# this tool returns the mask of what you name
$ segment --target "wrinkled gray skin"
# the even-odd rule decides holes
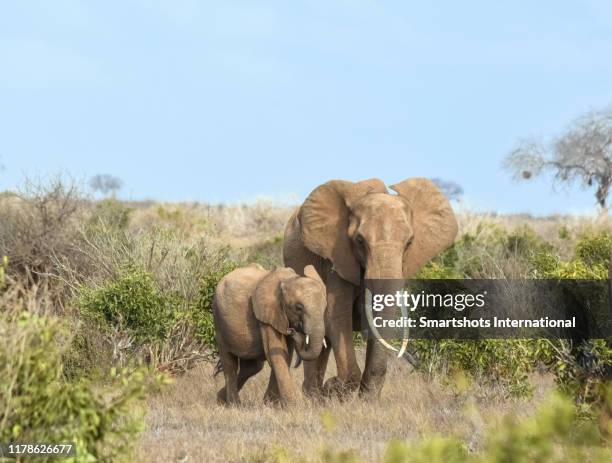
[[[265,401],[287,404],[294,402],[299,394],[289,372],[289,366],[293,349],[304,359],[310,360],[318,358],[323,347],[324,331],[324,316],[326,301],[324,284],[312,266],[303,267],[304,276],[299,276],[293,269],[281,268],[270,272],[255,263],[247,267],[235,270],[224,277],[217,286],[213,306],[214,321],[220,356],[220,361],[226,384],[218,393],[218,400],[223,403],[235,404],[239,403],[238,393],[248,379],[260,371],[265,360],[269,361],[272,371]]]
[[[421,177],[403,181],[391,187],[398,194],[391,194],[381,180],[373,179],[355,183],[341,180],[334,180],[321,185],[314,190],[290,219],[285,230],[283,253],[285,265],[299,272],[305,265],[312,264],[322,277],[327,289],[327,309],[325,317],[325,330],[334,352],[338,374],[323,384],[330,349],[324,349],[319,359],[304,362],[304,392],[310,395],[323,394],[337,394],[341,397],[359,388],[361,395],[379,397],[383,385],[389,351],[373,337],[368,338],[365,368],[362,376],[358,365],[352,340],[352,329],[359,329],[364,307],[359,302],[365,280],[377,280],[377,292],[392,293],[399,288],[398,280],[411,277],[434,256],[452,244],[457,232],[457,224],[452,210],[446,198],[432,182]]]

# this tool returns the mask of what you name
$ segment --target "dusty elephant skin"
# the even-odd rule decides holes
[[[268,387],[264,399],[269,402],[291,403],[297,399],[298,391],[290,375],[289,368],[294,347],[302,359],[309,360],[318,358],[324,345],[324,315],[326,304],[326,292],[323,282],[313,266],[302,267],[305,276],[300,276],[291,268],[280,268],[269,272],[256,263],[246,267],[237,269],[225,276],[218,284],[213,303],[213,309],[217,340],[220,354],[220,363],[225,379],[225,387],[220,390],[217,397],[220,402],[231,404],[239,403],[239,392],[247,380],[262,369],[264,360],[268,361],[272,370]]]
[[[398,280],[411,277],[432,258],[452,244],[457,234],[458,226],[450,204],[441,191],[426,178],[412,178],[391,186],[397,194],[391,194],[381,180],[371,179],[355,183],[341,180],[332,180],[314,189],[305,201],[289,220],[285,230],[283,253],[285,265],[299,272],[307,264],[313,264],[325,282],[327,289],[326,333],[331,342],[337,365],[338,375],[322,385],[330,350],[324,350],[318,359],[305,362],[303,391],[308,394],[329,393],[346,394],[358,388],[362,395],[378,397],[383,386],[387,365],[388,351],[374,339],[368,339],[365,368],[362,376],[356,360],[351,334],[360,319],[358,299],[365,280],[389,280],[388,288],[380,282],[378,290],[392,292]]]

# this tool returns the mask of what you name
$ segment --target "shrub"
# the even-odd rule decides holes
[[[445,340],[441,341],[427,340],[415,340],[412,344],[417,352],[418,368],[431,376],[440,376],[450,381],[458,371],[466,373],[469,380],[476,380],[500,385],[502,393],[514,396],[527,396],[533,391],[527,377],[533,368],[533,343],[525,340]],[[444,279],[504,277],[504,272],[500,275],[490,273],[490,268],[501,268],[511,259],[518,259],[523,266],[528,262],[530,257],[551,247],[527,227],[519,227],[510,232],[493,225],[482,222],[478,225],[473,233],[466,233],[451,247],[423,268],[416,277],[420,279]]]
[[[128,264],[121,268],[117,277],[105,283],[99,288],[82,287],[78,305],[85,316],[100,322],[102,326],[126,330],[133,335],[138,342],[161,340],[165,340],[176,317],[176,308],[179,304],[176,298],[163,294],[158,288],[151,275],[137,266]]]
[[[282,236],[278,235],[261,243],[259,243],[249,248],[244,259],[246,263],[258,263],[264,267],[271,269],[277,267],[283,266],[282,253],[282,244],[283,240]]]
[[[607,268],[610,262],[612,251],[612,233],[609,232],[591,235],[583,235],[577,242],[575,251],[577,259],[589,266],[600,266]]]
[[[556,383],[562,391],[571,395],[582,411],[587,414],[592,412],[592,406],[601,403],[603,399],[602,395],[612,366],[612,347],[607,340],[587,340],[577,345],[570,340],[559,340],[541,340],[537,342],[536,358],[548,366],[555,375]],[[549,252],[542,252],[532,259],[534,277],[538,278],[603,280],[608,278],[608,265],[612,240],[610,233],[603,233],[599,235],[585,235],[576,242],[575,257],[569,261],[562,261]]]
[[[129,461],[130,451],[136,436],[143,429],[142,404],[146,391],[159,381],[154,381],[142,370],[113,372],[107,386],[95,385],[83,380],[69,382],[63,375],[62,356],[71,344],[71,333],[67,326],[57,319],[37,316],[25,312],[13,317],[3,313],[0,317],[0,442],[72,442],[76,444],[76,461]]]
[[[0,255],[7,255],[11,263],[11,272],[32,278],[52,272],[56,259],[73,255],[72,240],[76,233],[77,224],[83,203],[75,186],[66,184],[60,179],[55,179],[45,184],[27,183],[23,192],[13,197],[0,199]]]
[[[569,240],[571,237],[571,233],[569,229],[566,225],[561,225],[558,230],[558,238],[562,240]]]
[[[599,406],[604,399],[603,395],[606,385],[610,383],[605,379],[612,364],[612,350],[606,340],[594,339],[585,341],[577,345],[567,340],[537,340],[538,348],[536,352],[536,358],[547,365],[554,374],[556,382],[560,390],[574,399],[583,414],[591,414],[594,406]]]
[[[443,252],[422,269],[417,278],[515,278],[524,276],[527,264],[532,256],[539,253],[552,250],[552,245],[541,238],[531,229],[526,226],[517,227],[509,231],[493,223],[482,221],[472,231],[465,233],[449,248]]]
[[[194,324],[196,337],[205,344],[211,346],[216,346],[215,332],[212,305],[214,296],[218,282],[227,274],[236,268],[237,265],[222,255],[217,260],[210,263],[208,268],[201,280],[198,295],[191,313],[192,320]]]
[[[528,379],[528,375],[533,369],[533,341],[523,340],[514,340],[493,339],[489,340],[444,340],[440,341],[426,340],[416,340],[412,342],[418,353],[418,369],[432,376],[441,376],[445,382],[452,383],[457,374],[467,374],[466,380],[475,380],[495,385],[500,386],[502,394],[521,397],[528,396],[532,393],[532,387]]]
[[[121,230],[127,229],[133,209],[127,206],[122,202],[114,198],[108,198],[96,203],[86,224],[86,229],[91,233],[96,231]]]

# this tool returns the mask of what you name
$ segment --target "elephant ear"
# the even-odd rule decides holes
[[[412,214],[413,230],[414,234],[412,242],[407,248],[403,257],[403,272],[404,278],[412,277],[431,259],[453,243],[458,230],[458,226],[455,216],[447,198],[433,182],[425,178],[413,178],[394,185],[390,187],[409,203]]]
[[[300,209],[298,217],[301,225],[302,241],[310,251],[332,262],[333,268],[342,278],[356,285],[360,283],[360,266],[353,252],[348,234],[350,212],[349,205],[364,195],[374,193],[388,193],[385,185],[380,179],[370,179],[355,183],[341,180],[333,180],[321,185],[311,192]]]
[[[262,323],[272,326],[275,330],[284,335],[288,334],[289,324],[285,311],[282,305],[282,294],[281,285],[283,281],[297,277],[297,275],[292,269],[286,268],[280,268],[270,273],[259,282],[252,296],[253,310],[256,319]]]
[[[304,275],[309,278],[318,282],[325,286],[325,285],[319,274],[316,270],[313,265],[306,265],[304,269]]]

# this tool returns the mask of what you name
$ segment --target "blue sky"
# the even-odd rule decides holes
[[[123,198],[169,200],[248,201],[260,196],[301,199],[318,184],[332,178],[359,179],[379,176],[389,184],[413,176],[440,177],[463,185],[466,205],[479,210],[541,213],[594,211],[593,191],[553,189],[547,180],[515,184],[499,165],[519,136],[552,137],[582,112],[612,104],[612,6],[605,0],[573,1],[449,1],[423,2],[343,1],[294,2],[98,1],[0,1],[0,164],[0,189],[14,188],[25,176],[66,172],[83,181],[95,173],[109,173],[124,179]]]

